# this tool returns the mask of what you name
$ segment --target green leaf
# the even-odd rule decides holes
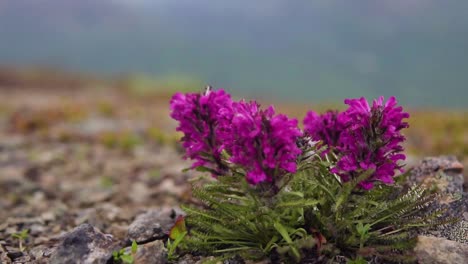
[[[365,264],[369,263],[364,259],[365,258],[359,257],[358,258],[354,260],[350,260],[346,263],[349,264]]]
[[[349,197],[351,193],[354,189],[361,181],[365,180],[371,176],[374,172],[376,170],[372,169],[369,169],[360,175],[355,179],[344,184],[343,185],[343,189],[342,193],[338,196],[334,209],[335,212],[340,212],[342,206],[347,202]],[[337,214],[338,217],[341,214]]]
[[[265,252],[269,252],[273,247],[273,246],[278,240],[279,239],[278,236],[274,235],[276,236],[273,236],[272,238],[268,243],[264,250]]]
[[[364,235],[368,233],[368,232],[371,227],[369,224],[363,225],[363,224],[361,221],[356,225],[356,229],[360,235]]]
[[[131,250],[132,254],[136,254],[138,247],[138,245],[135,240],[132,241]]]
[[[15,233],[11,235],[13,237],[19,239],[25,239],[29,236],[28,235],[29,230],[28,229],[24,229],[19,233]]]
[[[169,250],[168,255],[169,258],[173,258],[175,251],[180,243],[181,243],[184,238],[187,234],[187,231],[184,232],[178,235],[178,237],[171,243],[169,239],[167,245],[167,246]]]
[[[285,208],[283,207],[289,208],[296,207],[300,207],[304,208],[317,205],[319,202],[320,201],[312,200],[307,200],[301,199],[301,200],[278,203],[277,208]]]
[[[290,249],[293,254],[293,256],[298,262],[300,259],[300,254],[296,247],[295,247],[291,238],[285,227],[280,223],[279,222],[275,222],[274,224],[274,228],[278,231],[286,242],[290,245]]]
[[[132,255],[124,254],[125,255],[121,255],[120,258],[124,263],[127,263],[132,264],[134,261],[134,259]]]
[[[197,166],[195,170],[199,172],[210,172],[210,173],[214,172],[214,170],[210,168],[202,166],[199,166],[198,168]]]
[[[185,221],[183,216],[179,216],[176,221],[173,227],[170,229],[169,236],[171,239],[176,240],[184,233],[186,233],[187,229],[186,228]]]

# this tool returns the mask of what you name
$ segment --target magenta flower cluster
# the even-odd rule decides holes
[[[327,147],[326,153],[331,149],[339,145],[340,141],[339,143],[341,133],[344,129],[344,125],[341,117],[339,112],[330,110],[325,113],[320,115],[313,111],[309,111],[306,115],[304,122],[304,129],[314,141],[321,141],[321,144]]]
[[[223,125],[222,120],[223,109],[230,109],[232,102],[230,95],[221,90],[215,91],[207,90],[204,94],[192,93],[185,94],[177,93],[170,100],[171,117],[179,122],[177,130],[184,134],[182,140],[186,153],[185,157],[194,160],[193,168],[203,166],[209,169],[214,176],[222,175],[227,167],[223,164],[221,156],[223,139],[220,137],[219,130]]]
[[[304,135],[298,127],[297,120],[275,112],[272,106],[262,110],[257,102],[233,101],[230,95],[222,90],[213,91],[209,89],[204,93],[175,94],[170,102],[171,117],[180,122],[177,130],[184,134],[182,140],[186,153],[185,157],[194,160],[193,168],[203,167],[211,172],[214,177],[228,174],[231,168],[244,173],[248,182],[255,185],[264,182],[274,182],[287,173],[295,173],[297,168],[297,158],[303,152],[299,147],[301,139],[310,138],[321,143],[327,149],[325,153],[332,152],[337,158],[335,166],[331,167],[331,172],[336,173],[345,182],[358,177],[365,172],[371,170],[370,176],[358,185],[364,189],[371,189],[376,181],[391,185],[396,170],[401,168],[400,163],[404,158],[402,143],[405,139],[400,130],[409,126],[404,120],[410,116],[397,103],[396,98],[390,97],[386,103],[383,97],[374,100],[371,107],[364,98],[344,100],[348,107],[344,112],[330,111],[320,115],[310,110],[304,120]]]
[[[298,137],[302,135],[301,131],[297,127],[297,120],[291,119],[284,115],[275,115],[275,110],[271,107],[261,111],[259,105],[255,102],[248,102],[241,101],[233,104],[233,114],[229,130],[226,136],[226,150],[232,155],[230,161],[243,167],[247,172],[246,176],[248,181],[253,184],[257,184],[264,181],[272,182],[278,177],[286,172],[292,173],[296,172],[296,160],[301,151],[296,144]]]
[[[362,188],[367,190],[372,188],[375,181],[379,181],[389,185],[394,182],[393,178],[396,169],[401,169],[399,162],[405,159],[401,144],[405,139],[401,133],[402,129],[409,126],[403,119],[408,118],[409,114],[403,111],[402,107],[397,105],[396,99],[392,96],[385,104],[384,97],[379,97],[370,107],[365,98],[353,99],[346,99],[345,103],[350,107],[342,113],[328,112],[322,115],[309,114],[304,121],[306,130],[316,140],[321,140],[337,151],[339,159],[332,171],[340,176],[342,180],[346,182],[366,171],[370,170],[374,171],[368,179],[359,183]]]
[[[291,119],[284,115],[276,115],[272,107],[262,111],[256,102],[233,102],[228,94],[221,90],[217,91],[209,91],[203,94],[175,94],[171,101],[171,117],[180,122],[177,130],[184,133],[183,145],[186,150],[186,157],[195,160],[193,167],[198,167],[202,166],[209,169],[214,176],[224,175],[228,165],[233,164],[245,170],[247,180],[254,185],[266,181],[271,182],[288,172],[292,173],[296,171],[296,158],[301,152],[295,142],[302,133],[297,126],[297,120]],[[229,156],[228,160],[223,160],[222,154],[224,150]]]

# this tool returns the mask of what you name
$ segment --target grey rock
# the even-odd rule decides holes
[[[417,183],[422,183],[428,186],[436,186],[443,192],[451,194],[459,194],[463,192],[464,177],[463,174],[463,164],[459,162],[455,156],[441,156],[437,157],[429,157],[425,158],[417,165],[413,169],[409,178],[410,182]]]
[[[29,252],[30,255],[36,260],[42,259],[44,256],[44,252],[46,249],[47,248],[43,245],[39,245],[39,246],[32,248]]]
[[[108,260],[112,258],[112,252],[118,249],[118,245],[111,236],[102,233],[92,226],[88,224],[83,224],[63,236],[55,252],[51,254],[50,263],[55,264],[69,263],[92,264],[105,264]]]
[[[162,209],[158,210],[149,210],[148,212],[138,215],[134,221],[130,224],[128,231],[128,237],[130,240],[134,240],[138,243],[143,243],[151,241],[165,237],[168,233],[170,229],[174,224],[178,214],[175,210],[171,209]]]
[[[177,264],[194,264],[201,260],[201,257],[199,256],[193,256],[189,254],[186,254],[178,260]]]
[[[51,240],[46,243],[41,245],[36,246],[32,248],[27,251],[28,255],[35,261],[32,263],[49,263],[49,261],[51,254],[55,252],[57,248],[53,246],[54,242],[55,241]]]
[[[463,165],[453,156],[442,156],[438,157],[431,157],[425,158],[413,169],[408,181],[415,183],[421,183],[428,188],[435,187],[438,189],[439,196],[436,203],[432,204],[430,210],[441,209],[445,210],[444,217],[447,219],[459,219],[460,221],[442,226],[438,226],[431,230],[422,232],[421,234],[440,237],[462,243],[468,243],[467,232],[467,219],[464,219],[468,209],[468,194],[463,192],[464,177],[463,174]]]
[[[463,193],[462,197],[456,201],[451,203],[447,207],[447,214],[456,218],[460,221],[449,225],[444,228],[440,228],[444,237],[462,243],[468,244],[468,193]]]
[[[426,236],[419,236],[417,244],[415,248],[415,253],[419,263],[447,264],[458,263],[466,263],[466,260],[468,260],[468,245],[448,240],[443,238],[439,238]]]
[[[118,130],[118,123],[111,119],[94,117],[95,118],[85,120],[85,121],[78,124],[77,123],[75,127],[72,128],[81,132],[81,134],[88,135],[93,135],[101,132],[108,131],[114,131]]]
[[[32,224],[29,229],[29,234],[34,236],[42,234],[46,229],[47,228],[43,225],[39,224]]]
[[[223,261],[223,264],[245,264],[245,262],[241,257],[237,255],[238,256],[232,257]]]
[[[468,244],[468,221],[462,220],[450,226],[445,230],[447,231],[442,231],[443,237],[445,237],[451,240],[461,243]]]
[[[154,241],[143,245],[139,245],[136,253],[134,257],[134,264],[167,264],[167,251],[165,247],[164,248],[164,243],[160,240]],[[128,247],[125,251],[129,252],[132,250]]]

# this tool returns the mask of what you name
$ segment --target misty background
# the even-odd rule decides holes
[[[154,78],[188,78],[223,88],[240,95],[269,95],[282,100],[319,103],[341,101],[346,97],[393,95],[403,104],[413,106],[456,108],[468,108],[468,0],[361,0],[351,1],[329,0],[224,0],[0,0],[0,65],[17,66],[45,65],[79,72],[113,75],[132,73],[148,74]]]

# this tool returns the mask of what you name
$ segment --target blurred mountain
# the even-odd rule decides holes
[[[276,97],[315,102],[336,100],[351,96],[397,95],[404,104],[422,106],[467,107],[468,84],[468,1],[460,0],[439,1],[435,0],[361,0],[351,1],[329,0],[255,0],[220,1],[216,0],[36,0],[0,0],[0,64],[15,65],[46,64],[75,70],[113,74],[131,72],[149,73],[158,76],[174,75],[193,76],[217,86],[222,86],[236,93],[259,95],[270,93]]]

